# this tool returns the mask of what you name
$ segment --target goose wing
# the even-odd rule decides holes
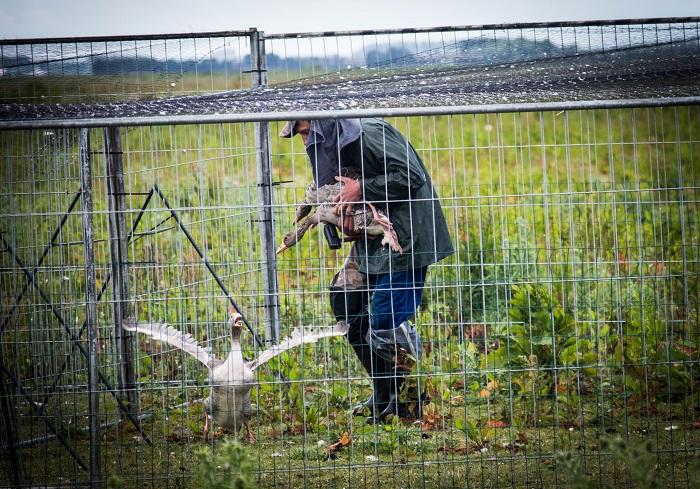
[[[124,329],[128,331],[141,333],[150,336],[155,340],[164,342],[192,356],[210,369],[222,362],[211,354],[205,349],[198,344],[191,334],[180,331],[164,323],[139,323],[130,318],[124,320],[122,325]]]
[[[334,327],[307,327],[294,329],[289,337],[269,349],[264,351],[254,360],[248,363],[248,367],[253,371],[261,365],[283,352],[300,345],[305,344],[314,343],[323,338],[337,336],[344,336],[347,332],[347,326],[345,322],[339,321]]]

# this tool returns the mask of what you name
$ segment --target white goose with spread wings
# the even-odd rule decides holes
[[[219,426],[237,432],[242,426],[246,426],[248,442],[253,442],[253,437],[248,423],[252,413],[250,399],[250,390],[256,383],[255,370],[282,352],[303,344],[313,343],[324,337],[341,336],[346,333],[345,323],[341,322],[331,328],[317,328],[313,330],[306,328],[293,330],[291,335],[280,343],[261,353],[254,361],[244,362],[239,339],[242,327],[242,316],[229,308],[229,322],[231,341],[231,349],[225,361],[218,359],[197,343],[191,334],[180,331],[164,323],[139,323],[127,318],[122,325],[125,330],[144,334],[175,347],[192,356],[209,369],[209,375],[212,386],[211,394],[204,401],[206,415],[203,439],[207,440],[210,429],[210,418]]]

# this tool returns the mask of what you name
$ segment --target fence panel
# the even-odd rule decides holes
[[[124,486],[183,487],[202,484],[202,471],[234,478],[237,465],[250,460],[251,474],[241,476],[263,487],[569,487],[573,482],[636,488],[646,476],[671,487],[692,487],[699,482],[700,248],[699,192],[700,108],[682,105],[665,107],[408,116],[384,118],[402,133],[420,156],[438,194],[455,252],[430,267],[414,323],[425,347],[399,394],[410,415],[368,425],[368,410],[354,417],[351,407],[370,396],[372,382],[345,338],[331,338],[287,351],[256,370],[251,395],[253,444],[215,424],[204,442],[205,399],[218,387],[205,366],[178,348],[134,332],[131,361],[118,337],[120,313],[142,323],[166,323],[189,334],[213,355],[224,358],[232,348],[227,308],[232,305],[243,315],[242,354],[249,361],[269,345],[271,305],[279,307],[279,336],[286,337],[294,328],[334,325],[327,288],[351,248],[329,249],[320,225],[273,259],[262,233],[281,243],[314,176],[301,138],[277,138],[285,121],[273,121],[265,111],[257,122],[153,125],[139,124],[115,130],[89,129],[90,151],[80,144],[80,129],[0,131],[0,277],[2,304],[0,337],[1,487],[90,485],[91,456],[98,455],[102,481]],[[548,25],[264,36],[269,83],[273,90],[297,82],[312,88],[347,78],[351,82],[464,62],[471,69],[500,61],[528,67],[530,48],[549,46],[563,57],[637,48],[653,33],[659,47],[697,41],[697,20],[664,24]],[[76,40],[74,49],[50,40],[19,43],[9,57],[7,43],[2,43],[2,101],[124,101],[249,87],[249,33],[220,33],[189,38]],[[86,253],[81,160],[91,158],[94,266]],[[97,360],[100,438],[91,420],[89,374],[91,353]],[[88,338],[89,275],[94,268],[97,344],[91,349]],[[256,162],[268,137],[271,173],[261,181]],[[119,217],[124,219],[125,249],[111,247]],[[101,79],[96,67],[123,63]],[[409,232],[433,234],[432,221]],[[125,272],[115,291],[114,270]],[[133,380],[123,373],[125,360],[133,370]],[[236,438],[244,448],[222,448]],[[123,177],[123,192],[114,177]]]

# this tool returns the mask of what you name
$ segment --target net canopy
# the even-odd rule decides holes
[[[454,107],[506,104],[683,98],[700,96],[700,20],[695,18],[660,21],[620,21],[607,23],[509,26],[339,33],[280,34],[261,37],[266,51],[262,68],[269,83],[252,88],[249,73],[257,77],[248,35],[214,35],[201,39],[158,39],[94,42],[2,44],[0,121],[13,121],[128,118],[220,114],[248,114],[426,107]],[[93,91],[79,89],[81,81],[89,81]],[[52,96],[37,95],[47,85]]]

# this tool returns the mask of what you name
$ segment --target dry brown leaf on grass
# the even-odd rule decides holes
[[[491,428],[505,428],[509,426],[506,422],[499,420],[495,420],[491,419],[493,420],[488,420],[486,424],[486,427]]]
[[[182,437],[177,433],[174,432],[166,436],[166,440],[172,442],[176,443],[182,441]]]
[[[423,432],[433,431],[437,429],[440,422],[443,418],[443,415],[439,411],[436,406],[437,405],[431,403],[424,407],[422,415],[421,424],[421,428]]]
[[[332,454],[351,444],[352,442],[348,432],[344,432],[342,436],[337,441],[333,443],[328,446],[328,450],[329,454]]]
[[[284,430],[272,429],[268,432],[268,436],[275,438],[284,436],[289,435],[295,436],[304,434],[305,432],[304,426],[300,424],[297,424],[286,427]]]
[[[467,444],[463,444],[459,446],[452,446],[440,447],[437,452],[448,454],[454,454],[463,455],[471,453],[476,451],[475,447]]]
[[[521,431],[517,432],[517,442],[522,445],[527,445],[529,441],[527,436],[525,432]]]
[[[494,381],[489,381],[486,385],[484,389],[482,389],[479,393],[479,397],[483,398],[490,397],[490,395],[494,392],[499,389],[500,385],[497,381],[493,380]]]
[[[421,428],[423,432],[431,431],[435,431],[438,427],[439,423],[443,416],[437,415],[424,415],[421,425]]]

